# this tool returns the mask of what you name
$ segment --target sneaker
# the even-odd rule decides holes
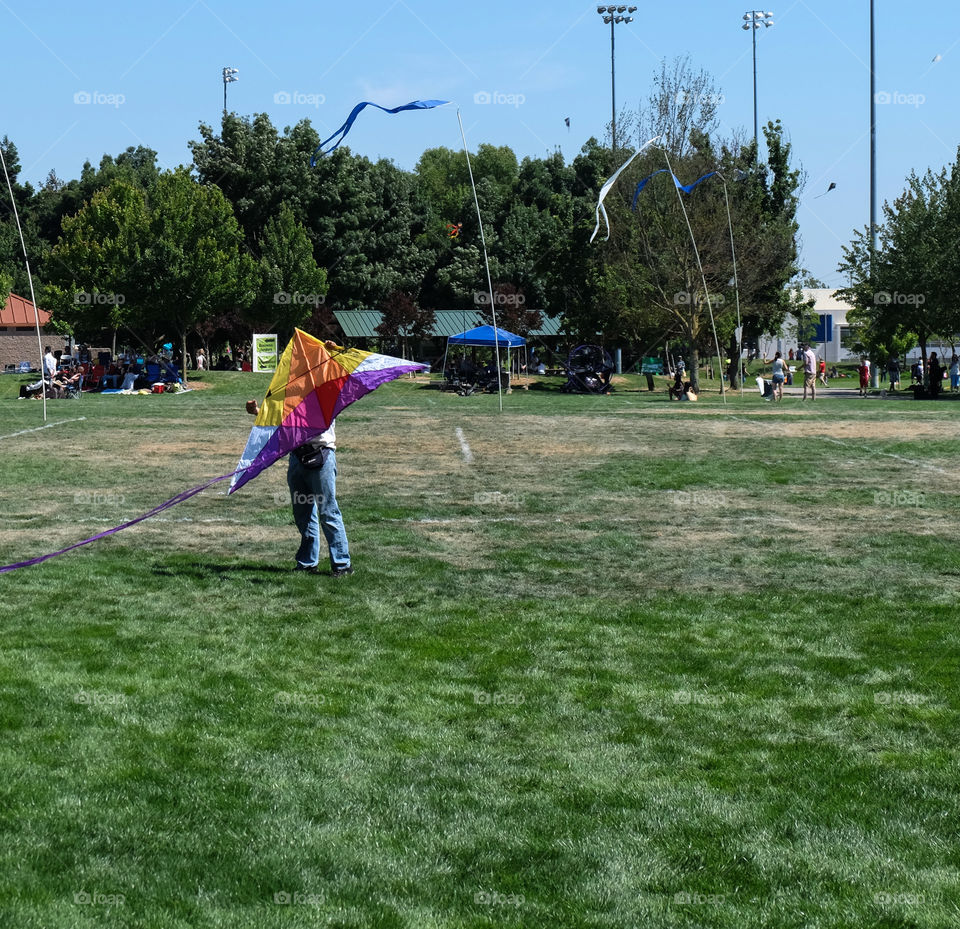
[[[331,576],[335,578],[339,578],[344,576],[351,575],[355,572],[351,565],[346,567],[334,569],[331,572]]]
[[[305,566],[297,564],[293,571],[298,572],[305,572],[311,574],[317,574],[319,573],[317,565],[311,566]]]

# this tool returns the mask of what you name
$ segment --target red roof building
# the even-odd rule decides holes
[[[15,294],[10,293],[4,306],[0,312],[0,370],[28,361],[32,367],[39,369],[40,362],[36,334],[36,323],[33,303]],[[50,338],[42,329],[50,320],[50,313],[40,309],[38,313],[42,339]],[[56,347],[62,347],[62,338],[57,337]]]
[[[15,328],[28,327],[35,330],[34,303],[15,294],[10,293],[4,307],[0,312],[0,327],[7,328]],[[39,309],[39,320],[41,328],[50,320],[50,312]]]

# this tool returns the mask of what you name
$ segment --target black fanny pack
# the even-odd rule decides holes
[[[305,445],[294,449],[293,453],[302,465],[308,469],[321,469],[324,465],[327,455],[331,449],[324,447],[316,447],[309,445]]]

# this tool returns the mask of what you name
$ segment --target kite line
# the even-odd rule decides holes
[[[720,387],[724,405],[726,405],[726,394],[723,379],[723,361],[720,352],[718,339],[709,291],[698,248],[680,190],[680,184],[675,184],[677,195],[691,239],[693,249],[703,285],[714,337],[720,371]],[[668,154],[665,148],[662,148],[669,172],[674,177]]]
[[[494,299],[482,219],[467,145],[459,107],[457,108],[457,115],[476,209],[486,273],[491,312],[493,320],[493,325],[495,356],[495,363],[498,391],[499,412],[503,411],[502,390],[499,355],[499,334],[496,315],[496,304]]]
[[[31,299],[34,310],[35,324],[40,362],[41,381],[43,381],[44,373],[44,357],[39,320],[39,313],[35,297],[33,280],[27,251],[12,186],[3,151],[2,145],[0,145],[0,164],[2,164],[7,186],[10,196],[11,204],[19,235],[23,253],[29,284]],[[41,389],[43,417],[45,423],[48,415],[46,402],[47,388],[45,384]]]
[[[652,173],[637,184],[631,209],[636,210],[637,202],[640,194],[650,180],[658,174],[669,172],[674,181],[676,189],[689,194],[702,182],[716,175],[723,185],[733,268],[733,278],[737,316],[738,348],[738,366],[742,357],[742,326],[737,262],[727,181],[719,170],[712,171],[685,186],[669,168],[663,168]],[[699,256],[685,209],[684,213],[699,265]],[[741,386],[741,398],[743,393],[743,380],[739,369],[737,373]],[[722,362],[718,344],[718,361]],[[722,370],[721,372],[721,390],[723,393]],[[715,342],[717,342],[716,332],[714,327]],[[683,208],[682,197],[680,199],[682,210]],[[708,307],[709,305],[709,294],[707,293]],[[701,275],[704,274],[700,265]],[[705,294],[706,284],[704,279]]]

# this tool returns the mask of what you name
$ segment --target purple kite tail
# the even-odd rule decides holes
[[[123,530],[152,517],[169,508],[194,496],[214,484],[232,477],[237,472],[232,472],[212,479],[202,484],[176,495],[148,512],[127,522],[55,552],[24,561],[0,567],[0,575],[20,568],[35,565]]]

